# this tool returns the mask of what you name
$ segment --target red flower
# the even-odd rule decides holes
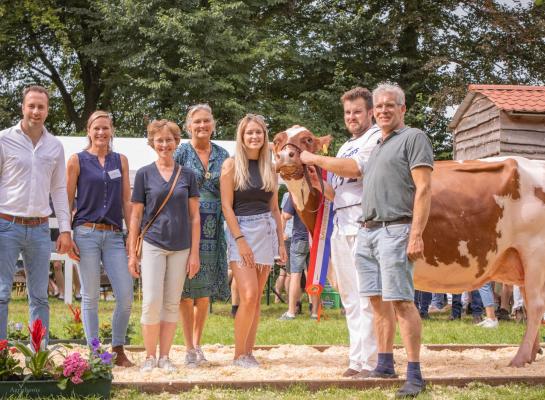
[[[73,315],[75,324],[76,323],[82,323],[81,316],[81,309],[78,307],[73,307],[70,303],[69,308]]]
[[[8,347],[8,341],[4,339],[5,340],[0,340],[0,351],[2,351]]]
[[[31,343],[33,348],[36,353],[40,351],[42,341],[46,333],[46,327],[42,323],[41,319],[37,319],[33,321],[32,326],[29,326],[29,330],[31,338]]]
[[[17,352],[17,348],[15,347],[11,347],[10,350],[11,354],[15,354]]]

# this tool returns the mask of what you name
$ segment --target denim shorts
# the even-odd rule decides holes
[[[270,266],[274,264],[274,260],[279,257],[278,250],[278,238],[276,230],[276,223],[270,212],[249,216],[237,216],[237,220],[242,234],[250,247],[254,255],[254,260],[256,264],[266,265]],[[241,262],[241,258],[239,253],[237,244],[231,232],[228,228],[226,236],[227,241],[229,262]]]
[[[290,264],[289,273],[301,273],[308,267],[308,263],[310,254],[309,247],[309,242],[304,240],[299,240],[291,243],[289,251],[290,257]]]
[[[383,301],[414,301],[413,263],[407,258],[407,247],[411,224],[396,224],[370,229],[361,227],[358,232],[355,260],[360,282],[360,295],[365,296],[382,296]]]

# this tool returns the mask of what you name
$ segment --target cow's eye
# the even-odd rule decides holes
[[[313,143],[313,139],[309,137],[306,139],[306,141],[308,144],[312,144]]]

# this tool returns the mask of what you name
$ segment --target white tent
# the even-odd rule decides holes
[[[135,172],[140,168],[151,163],[157,159],[156,154],[152,148],[148,146],[146,138],[129,138],[115,137],[113,144],[113,150],[125,155],[128,158],[130,173],[131,188],[133,183]],[[73,154],[80,152],[87,146],[88,141],[86,137],[76,137],[56,136],[62,143],[64,148],[66,161]],[[213,140],[213,142],[228,151],[232,157],[235,151],[235,142],[231,141]],[[182,139],[182,143],[188,141],[188,139]]]

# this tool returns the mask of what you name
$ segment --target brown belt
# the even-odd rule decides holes
[[[408,224],[412,222],[412,218],[406,217],[391,221],[379,221],[369,220],[364,222],[360,222],[360,226],[368,229],[372,229],[380,227],[384,227],[389,225],[404,224]]]
[[[20,225],[29,225],[34,226],[43,224],[48,222],[48,217],[24,217],[14,216],[7,214],[0,213],[0,218]]]
[[[86,222],[81,225],[92,228],[96,230],[105,231],[109,231],[120,232],[120,230],[117,226],[108,224],[100,223],[99,223]]]

